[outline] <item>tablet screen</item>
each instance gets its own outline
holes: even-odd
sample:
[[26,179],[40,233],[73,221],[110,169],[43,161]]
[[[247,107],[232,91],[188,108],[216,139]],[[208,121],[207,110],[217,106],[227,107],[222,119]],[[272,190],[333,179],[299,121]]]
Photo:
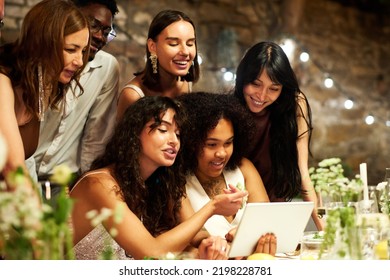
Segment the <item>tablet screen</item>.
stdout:
[[258,240],[264,233],[274,233],[277,238],[277,253],[293,252],[299,243],[314,207],[314,202],[294,201],[292,202],[253,203],[247,203],[239,225],[229,251],[229,257],[240,257],[247,256],[253,253],[257,245]]

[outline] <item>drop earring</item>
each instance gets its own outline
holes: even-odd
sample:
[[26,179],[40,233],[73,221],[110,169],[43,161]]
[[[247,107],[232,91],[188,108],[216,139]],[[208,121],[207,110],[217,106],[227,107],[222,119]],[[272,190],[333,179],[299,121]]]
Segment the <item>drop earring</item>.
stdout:
[[150,59],[153,71],[153,74],[157,74],[158,72],[157,60],[157,56],[156,54],[152,54],[149,56],[149,60]]

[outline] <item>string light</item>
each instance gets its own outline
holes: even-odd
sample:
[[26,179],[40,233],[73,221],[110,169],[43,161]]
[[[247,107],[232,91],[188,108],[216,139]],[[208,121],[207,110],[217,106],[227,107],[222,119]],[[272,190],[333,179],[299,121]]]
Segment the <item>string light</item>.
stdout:
[[[285,52],[289,59],[291,54],[296,49],[300,49],[305,51],[300,52],[299,56],[299,60],[304,63],[308,62],[309,60],[323,73],[325,73],[325,78],[323,82],[325,87],[329,89],[335,87],[340,94],[344,95],[346,99],[344,103],[344,108],[349,110],[355,107],[356,105],[354,100],[348,97],[348,96],[344,91],[342,87],[334,81],[323,67],[311,59],[309,52],[307,50],[298,40],[289,38],[284,38],[280,44],[280,45]],[[379,120],[381,124],[382,122],[386,127],[390,127],[390,116],[384,119],[379,116],[374,117],[371,113],[365,117],[365,122],[367,125],[371,125],[375,123]],[[290,63],[293,61],[291,58]]]
[[344,103],[344,107],[349,110],[353,108],[354,104],[353,100],[351,99],[347,99]]
[[373,117],[370,113],[367,117],[366,115],[365,121],[367,125],[372,125],[375,121],[374,115]]
[[332,88],[334,83],[333,80],[334,79],[332,79],[328,77],[328,79],[327,77],[324,81],[324,86],[327,88]]
[[235,79],[235,75],[230,71],[226,71],[223,75],[224,80],[228,82],[230,82],[234,80]]
[[291,62],[293,59],[293,54],[295,50],[295,41],[291,39],[287,38],[280,44],[280,45],[283,50]]
[[[321,66],[311,59],[309,52],[305,51],[301,51],[299,56],[299,60],[304,63],[308,62],[310,60],[321,72],[325,73],[325,78],[323,82],[325,87],[329,89],[335,87],[340,94],[347,96],[342,87],[337,84]],[[294,59],[293,53],[294,54],[298,47],[302,49],[305,49],[297,40],[288,38],[283,38],[279,44],[289,59],[291,64]],[[384,123],[386,127],[390,127],[390,119],[388,116],[386,121],[378,117],[374,117],[371,113],[365,117],[365,123],[370,126],[379,120]],[[234,71],[231,71],[226,68],[220,68],[219,70],[224,74],[222,74],[224,81],[230,83],[234,83],[236,76]],[[350,110],[356,106],[355,101],[351,98],[345,96],[344,107],[345,109]],[[202,58],[198,55],[199,64],[201,64]]]
[[300,55],[300,60],[301,62],[305,62],[309,61],[310,57],[308,53],[306,52],[302,52]]
[[203,61],[202,57],[198,52],[197,58],[199,66],[200,65],[201,65]]

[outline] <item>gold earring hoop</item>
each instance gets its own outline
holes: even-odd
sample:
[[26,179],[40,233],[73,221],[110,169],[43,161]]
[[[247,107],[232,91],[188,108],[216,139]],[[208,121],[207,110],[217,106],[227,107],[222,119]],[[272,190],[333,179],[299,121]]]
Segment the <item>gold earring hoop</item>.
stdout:
[[157,57],[157,55],[155,54],[151,54],[149,57],[149,58],[151,61],[153,72],[153,74],[157,74],[158,72]]

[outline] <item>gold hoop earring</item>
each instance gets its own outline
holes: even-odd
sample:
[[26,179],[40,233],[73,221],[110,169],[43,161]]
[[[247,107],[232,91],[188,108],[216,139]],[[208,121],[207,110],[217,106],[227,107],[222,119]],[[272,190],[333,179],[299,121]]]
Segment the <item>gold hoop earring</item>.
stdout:
[[157,57],[157,55],[155,54],[151,54],[149,57],[149,58],[151,61],[153,72],[153,74],[157,74],[158,72]]

